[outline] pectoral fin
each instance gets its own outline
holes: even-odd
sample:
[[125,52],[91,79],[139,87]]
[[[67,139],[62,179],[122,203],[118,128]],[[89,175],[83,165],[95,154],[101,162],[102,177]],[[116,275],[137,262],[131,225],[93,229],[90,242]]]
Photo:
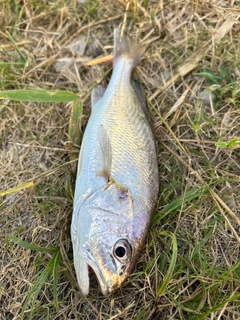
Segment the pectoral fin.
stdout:
[[100,125],[98,132],[98,138],[101,155],[102,161],[102,166],[97,174],[99,176],[103,176],[105,179],[107,183],[111,180],[110,177],[111,173],[112,157],[112,150],[111,143],[106,130],[103,125]]

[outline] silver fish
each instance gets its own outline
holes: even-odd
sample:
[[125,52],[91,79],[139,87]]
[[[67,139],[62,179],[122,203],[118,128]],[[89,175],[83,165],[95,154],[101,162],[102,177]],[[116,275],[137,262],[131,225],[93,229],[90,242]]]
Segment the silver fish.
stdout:
[[155,141],[152,129],[147,115],[146,104],[140,84],[131,78],[132,71],[139,62],[145,50],[144,46],[133,43],[125,34],[120,41],[120,30],[114,29],[114,66],[112,76],[105,93],[101,85],[92,91],[91,99],[92,107],[91,114],[83,138],[79,156],[71,231],[75,269],[79,286],[84,295],[89,294],[89,267],[93,270],[99,282],[103,296],[112,293],[119,288],[133,271],[138,257],[144,246],[158,197],[159,182]]

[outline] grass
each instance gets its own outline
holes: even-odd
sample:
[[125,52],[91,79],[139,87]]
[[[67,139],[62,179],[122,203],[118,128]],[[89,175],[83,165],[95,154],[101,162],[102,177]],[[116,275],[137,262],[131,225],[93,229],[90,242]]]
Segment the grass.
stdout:
[[[133,0],[101,1],[90,0],[84,4],[62,0],[21,2],[2,0],[0,18],[0,112],[0,234],[2,241],[0,252],[0,319],[11,319],[142,319],[219,320],[240,318],[240,175],[239,154],[240,140],[239,47],[239,21],[240,7],[238,1],[157,1]],[[155,123],[161,187],[158,205],[146,246],[138,262],[135,272],[114,296],[102,297],[96,287],[87,298],[82,297],[77,287],[73,266],[72,248],[69,234],[71,220],[76,164],[78,146],[89,115],[90,91],[100,82],[107,85],[111,71],[111,59],[114,26],[120,24],[132,36],[148,44],[148,48],[138,70]],[[210,93],[209,102],[202,97]]]

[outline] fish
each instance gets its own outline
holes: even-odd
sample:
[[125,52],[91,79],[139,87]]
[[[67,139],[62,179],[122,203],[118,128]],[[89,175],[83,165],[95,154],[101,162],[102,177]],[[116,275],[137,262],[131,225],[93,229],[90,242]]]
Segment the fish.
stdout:
[[156,209],[159,191],[159,181],[156,146],[154,134],[150,119],[144,92],[138,79],[132,75],[132,71],[140,61],[145,51],[145,46],[131,40],[125,33],[121,39],[120,29],[114,28],[114,48],[113,71],[108,85],[105,90],[101,84],[94,88],[91,94],[91,113],[83,136],[79,155],[72,214],[71,233],[74,265],[78,284],[83,295],[88,295],[90,288],[90,271],[94,273],[98,281],[103,295],[109,295],[118,290],[133,272],[137,261],[145,245],[153,215]]

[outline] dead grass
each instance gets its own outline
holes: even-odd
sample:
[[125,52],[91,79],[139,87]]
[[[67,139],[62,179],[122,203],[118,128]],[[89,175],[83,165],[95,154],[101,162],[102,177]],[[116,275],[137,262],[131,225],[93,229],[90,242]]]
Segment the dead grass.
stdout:
[[[0,191],[1,197],[0,222],[0,234],[2,241],[0,252],[0,319],[182,319],[240,319],[240,248],[240,172],[239,139],[231,144],[234,138],[240,138],[239,79],[239,31],[240,1],[176,1],[134,1],[100,1],[91,0],[84,4],[66,0],[21,2],[2,0],[0,13],[0,71],[0,90],[25,89],[60,89],[79,93],[84,104],[84,114],[81,121],[83,130],[89,113],[90,93],[92,86],[101,81],[106,85],[111,69],[111,58],[114,26],[121,24],[131,36],[149,44],[148,49],[138,69],[155,121],[158,148],[161,185],[158,210],[148,241],[134,274],[118,293],[110,297],[101,297],[97,288],[93,289],[89,298],[83,298],[77,288],[73,268],[71,243],[69,233],[74,185],[74,175],[67,150],[68,140],[68,128],[71,111],[71,103],[20,103],[5,99],[1,100],[0,139]],[[172,254],[171,239],[162,235],[162,230],[175,234],[178,245],[178,257],[170,282],[161,296],[157,294],[168,270]],[[218,88],[211,81],[195,75],[207,68],[218,77],[221,66],[229,72],[229,78],[217,78]],[[200,98],[200,93],[209,86],[216,96],[208,103]],[[13,236],[24,242],[15,242]]]

